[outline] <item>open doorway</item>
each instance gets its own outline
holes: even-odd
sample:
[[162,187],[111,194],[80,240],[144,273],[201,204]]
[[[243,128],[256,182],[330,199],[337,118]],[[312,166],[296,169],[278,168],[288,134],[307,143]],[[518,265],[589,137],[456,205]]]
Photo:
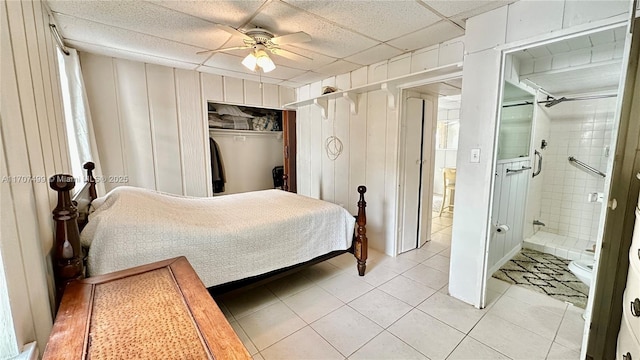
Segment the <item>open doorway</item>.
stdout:
[[400,186],[399,253],[422,247],[427,241],[437,240],[449,246],[451,237],[451,226],[453,222],[453,198],[455,194],[455,181],[449,173],[449,180],[444,178],[445,170],[455,172],[459,109],[462,80],[458,77],[437,82],[404,89],[402,98],[400,148]]
[[[557,323],[551,330],[568,340],[562,345],[578,352],[583,346],[583,334],[589,332],[591,311],[603,233],[608,191],[613,165],[611,149],[615,149],[619,117],[619,87],[625,43],[625,27],[617,27],[579,35],[506,53],[504,59],[504,77],[498,134],[495,151],[495,176],[486,266],[488,287],[502,281],[542,294],[541,301],[548,309],[555,304],[567,307],[564,316],[542,309],[536,313],[539,318],[548,317],[547,324]],[[531,329],[535,334],[545,337],[545,329]],[[493,294],[487,291],[487,303]]]

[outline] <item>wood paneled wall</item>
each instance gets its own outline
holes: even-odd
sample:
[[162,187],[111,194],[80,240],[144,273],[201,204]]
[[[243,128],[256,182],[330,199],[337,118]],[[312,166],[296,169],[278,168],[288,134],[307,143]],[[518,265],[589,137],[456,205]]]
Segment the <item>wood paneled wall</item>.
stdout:
[[20,351],[24,344],[37,340],[40,350],[44,349],[52,324],[52,307],[53,285],[49,254],[53,241],[52,212],[56,197],[54,192],[49,190],[47,178],[52,175],[70,171],[68,150],[62,113],[55,44],[48,27],[49,19],[43,4],[39,1],[1,1],[0,6],[1,72],[0,129],[1,175],[1,231],[0,251],[4,265],[7,289],[0,296],[10,298],[10,311],[4,307],[0,308],[10,319],[2,325],[10,327],[7,331],[15,330],[14,351]]
[[[395,256],[397,235],[398,143],[400,127],[399,109],[388,107],[387,94],[381,90],[358,94],[357,114],[351,114],[349,103],[343,99],[330,100],[326,119],[322,118],[320,111],[316,106],[310,105],[299,108],[297,114],[298,193],[326,200],[342,205],[354,214],[357,210],[357,186],[363,184],[367,186],[367,233],[371,247]],[[334,86],[342,90],[462,61],[464,46],[460,38],[442,44],[399,56],[390,60],[370,65],[351,72],[298,88],[297,99],[304,100],[320,95],[323,86]],[[332,135],[337,136],[343,144],[343,152],[337,159],[331,160],[325,152],[325,140]]]
[[493,225],[508,225],[509,231],[497,233],[493,228],[491,234],[489,247],[488,272],[489,276],[499,269],[502,265],[511,259],[521,248],[523,239],[526,198],[529,187],[529,182],[533,169],[514,173],[506,170],[515,170],[530,166],[530,159],[525,160],[501,161],[496,164],[496,176],[491,219]]
[[[206,101],[274,108],[294,100],[294,89],[271,84],[262,84],[251,81],[102,56],[89,53],[81,53],[81,63],[95,131],[98,149],[106,182],[105,187],[106,192],[122,184],[158,190],[170,193],[194,196],[208,196],[212,194],[208,132],[206,118]],[[128,177],[127,183],[109,181],[111,176],[117,179],[121,176]]]

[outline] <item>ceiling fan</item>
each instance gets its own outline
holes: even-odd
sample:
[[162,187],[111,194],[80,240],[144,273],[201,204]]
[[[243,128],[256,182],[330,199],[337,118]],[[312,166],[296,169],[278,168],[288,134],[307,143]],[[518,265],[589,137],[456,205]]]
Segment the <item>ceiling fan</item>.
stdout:
[[299,60],[304,59],[313,60],[309,57],[289,50],[281,49],[280,45],[295,43],[306,42],[311,40],[311,36],[302,31],[294,33],[278,36],[267,30],[259,27],[242,32],[230,26],[224,25],[218,25],[218,27],[234,36],[241,37],[245,45],[197,52],[197,54],[211,53],[246,49],[253,49],[253,51],[242,60],[242,64],[250,70],[254,71],[261,70],[266,73],[275,69],[275,65],[268,55],[268,52],[293,60]]

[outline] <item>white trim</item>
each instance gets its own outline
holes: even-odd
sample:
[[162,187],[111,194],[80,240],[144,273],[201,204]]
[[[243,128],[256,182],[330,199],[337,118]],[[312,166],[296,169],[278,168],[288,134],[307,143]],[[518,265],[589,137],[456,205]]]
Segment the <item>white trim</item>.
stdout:
[[39,352],[38,349],[36,341],[29,343],[24,346],[22,352],[14,358],[12,359],[15,360],[37,360],[39,356]]

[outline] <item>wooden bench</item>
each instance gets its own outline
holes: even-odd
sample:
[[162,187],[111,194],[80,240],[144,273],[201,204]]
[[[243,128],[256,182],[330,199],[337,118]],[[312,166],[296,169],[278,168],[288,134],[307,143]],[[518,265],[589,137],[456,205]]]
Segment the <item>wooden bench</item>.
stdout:
[[49,341],[44,352],[43,359],[227,359],[251,359],[251,357],[202,283],[185,257],[179,257],[121,271],[71,282],[65,290]]

